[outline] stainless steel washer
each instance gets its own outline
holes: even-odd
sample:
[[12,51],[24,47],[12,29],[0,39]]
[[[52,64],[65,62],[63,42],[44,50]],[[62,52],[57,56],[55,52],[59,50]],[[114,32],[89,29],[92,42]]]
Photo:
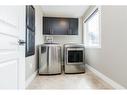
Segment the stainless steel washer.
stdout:
[[60,44],[51,43],[48,43],[44,44],[40,46],[39,47],[39,74],[60,74],[62,70],[61,69],[61,62],[62,64],[61,59],[61,48]]
[[85,71],[85,58],[84,53],[85,55],[84,46],[83,44],[65,44],[64,47],[64,72],[67,73],[84,73]]

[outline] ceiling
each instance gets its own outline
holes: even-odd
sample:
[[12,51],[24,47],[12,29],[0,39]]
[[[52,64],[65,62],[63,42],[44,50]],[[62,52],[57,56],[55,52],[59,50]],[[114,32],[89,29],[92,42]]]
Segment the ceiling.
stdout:
[[84,13],[89,7],[90,6],[42,6],[42,11],[43,9],[44,16],[53,17],[81,17]]

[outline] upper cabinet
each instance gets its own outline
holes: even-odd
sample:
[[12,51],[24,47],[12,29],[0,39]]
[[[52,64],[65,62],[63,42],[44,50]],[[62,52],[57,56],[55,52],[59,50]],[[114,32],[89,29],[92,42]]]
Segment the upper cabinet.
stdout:
[[78,35],[78,18],[65,18],[51,17],[43,17],[43,34],[46,35]]

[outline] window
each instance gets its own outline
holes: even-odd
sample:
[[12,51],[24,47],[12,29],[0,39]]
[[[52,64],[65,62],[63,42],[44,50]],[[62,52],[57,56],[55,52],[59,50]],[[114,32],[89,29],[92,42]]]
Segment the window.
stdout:
[[84,36],[85,40],[84,38],[84,43],[87,48],[87,46],[90,47],[95,47],[99,48],[100,46],[100,16],[98,8],[84,21]]

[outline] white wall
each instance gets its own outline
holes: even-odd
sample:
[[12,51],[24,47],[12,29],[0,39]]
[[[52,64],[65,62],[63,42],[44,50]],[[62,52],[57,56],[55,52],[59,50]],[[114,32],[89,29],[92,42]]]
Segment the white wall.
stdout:
[[42,28],[42,18],[43,14],[40,6],[34,6],[35,10],[35,27],[36,25],[35,30],[35,46],[36,48],[35,55],[31,56],[26,58],[26,80],[36,71],[37,71],[38,58],[37,49],[38,45],[42,44],[44,41],[43,42]]
[[57,42],[63,44],[68,43],[72,43],[70,42],[75,43],[82,43],[82,18],[79,18],[78,32],[78,35],[55,35],[51,36],[53,37],[53,42]]
[[[102,6],[101,11],[102,11],[101,14],[101,48],[95,49],[97,48],[86,48],[86,52],[85,50],[86,55],[86,59],[87,63],[111,79],[115,81],[123,86],[127,88],[127,73],[126,75],[127,69],[127,11],[127,6]],[[84,15],[86,16],[91,10],[91,9]]]

